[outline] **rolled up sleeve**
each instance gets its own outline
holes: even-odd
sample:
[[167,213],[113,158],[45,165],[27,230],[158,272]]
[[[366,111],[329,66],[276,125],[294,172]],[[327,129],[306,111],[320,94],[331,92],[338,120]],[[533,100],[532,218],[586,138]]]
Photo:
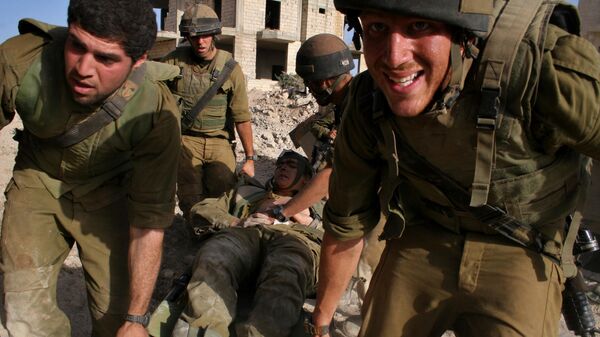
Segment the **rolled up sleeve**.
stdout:
[[179,114],[174,99],[164,84],[159,84],[161,93],[152,129],[135,149],[133,156],[133,171],[128,196],[129,221],[132,226],[143,228],[165,228],[170,226],[174,215],[175,199],[176,176],[180,147],[180,141]]
[[542,139],[546,151],[554,151],[563,146],[567,146],[592,157],[600,160],[600,57],[596,49],[586,40],[580,37],[568,34],[557,27],[550,26],[548,33],[541,71],[537,98],[534,108],[535,113],[534,120],[539,122],[536,130]]
[[[349,93],[352,100],[347,107],[335,142],[334,163],[329,189],[330,197],[326,205],[324,213],[324,227],[326,231],[341,240],[348,240],[363,236],[375,227],[379,220],[381,211],[378,193],[381,183],[381,168],[383,164],[377,152],[376,126],[371,116],[360,110],[357,105],[358,95],[351,89]],[[361,81],[355,78],[353,85],[360,85]]]

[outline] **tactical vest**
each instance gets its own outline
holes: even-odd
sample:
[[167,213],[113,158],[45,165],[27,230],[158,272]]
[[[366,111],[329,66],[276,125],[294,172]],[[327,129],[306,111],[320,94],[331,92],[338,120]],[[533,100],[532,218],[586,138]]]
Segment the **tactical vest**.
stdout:
[[[547,36],[549,20],[558,2],[548,1],[535,7],[529,25],[524,27],[522,40],[518,40],[512,58],[504,59],[502,55],[493,54],[478,58],[473,66],[480,76],[466,83],[461,94],[450,110],[429,111],[413,118],[395,117],[389,108],[381,91],[372,96],[372,90],[358,93],[360,110],[370,111],[380,132],[379,152],[385,156],[386,165],[380,194],[388,220],[382,238],[392,238],[401,235],[405,224],[418,223],[419,217],[428,219],[454,232],[471,231],[493,234],[498,234],[468,212],[459,210],[441,191],[418,172],[405,166],[396,150],[398,141],[406,141],[423,157],[466,188],[474,186],[474,177],[482,164],[489,167],[489,184],[482,202],[500,207],[516,219],[537,228],[553,241],[546,249],[547,253],[559,256],[564,236],[563,230],[565,216],[573,211],[583,189],[585,158],[565,146],[555,151],[546,151],[528,128],[531,122],[541,60],[545,47],[552,46],[557,38],[568,33],[554,29],[552,34]],[[485,91],[494,86],[502,96],[492,96],[491,101],[499,113],[495,116],[482,116],[481,108],[487,105]],[[521,10],[512,11],[504,9],[496,22],[509,22],[523,14]],[[491,80],[489,62],[493,66],[502,64],[500,75]],[[501,32],[501,41],[509,40],[516,33],[509,30]],[[374,87],[373,80],[365,75],[367,84],[362,87]],[[500,49],[488,43],[482,51]],[[482,142],[481,131],[489,133]],[[506,29],[506,26],[497,25],[495,29]],[[492,122],[493,128],[485,128]]]
[[[226,62],[233,57],[230,53],[222,50],[218,50],[216,55],[208,67],[207,71],[202,71],[193,59],[192,52],[190,48],[181,48],[182,59],[178,60],[178,65],[181,69],[181,77],[175,83],[173,93],[181,98],[180,108],[182,112],[188,112],[194,107],[196,103],[217,79],[218,75],[222,70]],[[191,128],[192,131],[201,132],[206,132],[225,129],[227,125],[228,92],[232,85],[231,81],[226,81],[221,88],[196,118]]]

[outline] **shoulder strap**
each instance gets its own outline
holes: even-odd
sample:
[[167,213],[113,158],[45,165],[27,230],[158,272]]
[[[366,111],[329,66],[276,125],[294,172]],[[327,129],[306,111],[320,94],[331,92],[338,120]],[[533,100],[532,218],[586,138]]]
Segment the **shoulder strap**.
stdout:
[[187,113],[182,113],[182,128],[187,129],[191,128],[195,120],[199,114],[205,107],[208,103],[216,94],[218,90],[225,82],[228,79],[237,63],[234,59],[229,59],[225,64],[223,68],[220,72],[217,70],[213,71],[212,76],[213,79],[216,79],[212,86],[205,93],[198,101],[194,107]]
[[52,142],[64,148],[68,147],[80,142],[93,134],[97,132],[105,126],[116,120],[120,117],[128,102],[138,89],[144,78],[146,65],[142,64],[141,66],[134,70],[128,80],[108,99],[102,104],[101,108],[79,123],[74,125],[63,133],[54,137],[51,137],[43,140]]
[[[476,207],[469,206],[470,193],[457,182],[428,161],[415,151],[407,142],[398,128],[395,133],[390,126],[388,132],[392,132],[398,135],[396,145],[399,156],[402,160],[402,164],[406,165],[411,170],[428,180],[432,184],[439,188],[456,207],[469,212],[481,222],[505,237],[523,246],[533,250],[539,253],[545,253],[544,249],[551,240],[547,238],[539,231],[527,224],[521,222],[509,215],[502,209],[498,207],[486,204]],[[552,259],[557,260],[558,256],[552,256],[547,254]]]
[[44,36],[48,38],[52,39],[56,38],[59,34],[63,34],[67,31],[67,27],[62,27],[49,24],[34,19],[29,18],[25,19],[21,19],[18,24],[18,29],[20,34],[24,34],[31,33]]
[[481,82],[481,102],[477,116],[477,140],[475,172],[471,190],[470,207],[484,206],[487,202],[489,192],[492,168],[495,154],[495,133],[497,126],[499,114],[503,111],[507,99],[506,93],[514,60],[520,43],[542,3],[542,0],[508,0],[487,40],[486,44],[480,59],[480,65],[478,71],[478,78]]

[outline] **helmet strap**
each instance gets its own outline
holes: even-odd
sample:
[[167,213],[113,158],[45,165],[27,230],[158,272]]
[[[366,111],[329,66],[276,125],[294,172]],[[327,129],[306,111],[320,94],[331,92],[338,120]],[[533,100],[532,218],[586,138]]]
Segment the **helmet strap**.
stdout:
[[340,83],[343,79],[345,75],[345,73],[344,73],[337,76],[336,79],[332,85],[325,89],[318,92],[315,92],[315,98],[321,99],[326,101],[328,103],[332,102],[331,101],[331,97],[335,89]]

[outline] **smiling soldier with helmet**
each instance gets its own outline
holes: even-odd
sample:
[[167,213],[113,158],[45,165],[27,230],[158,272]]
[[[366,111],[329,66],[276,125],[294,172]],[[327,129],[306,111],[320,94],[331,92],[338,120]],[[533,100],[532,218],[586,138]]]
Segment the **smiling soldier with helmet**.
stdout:
[[329,197],[324,218],[325,235],[321,253],[318,299],[313,318],[315,336],[325,336],[339,297],[355,267],[366,235],[384,214],[387,221],[382,237],[387,243],[363,308],[364,322],[359,336],[440,336],[447,330],[454,330],[457,336],[557,336],[561,305],[561,292],[565,278],[573,273],[566,260],[576,224],[565,230],[565,218],[574,211],[585,189],[585,155],[600,159],[600,86],[599,55],[593,46],[579,36],[577,9],[561,1],[424,0],[417,2],[404,1],[334,0],[337,9],[344,13],[362,39],[368,70],[355,78],[350,89],[350,98],[337,139]]

